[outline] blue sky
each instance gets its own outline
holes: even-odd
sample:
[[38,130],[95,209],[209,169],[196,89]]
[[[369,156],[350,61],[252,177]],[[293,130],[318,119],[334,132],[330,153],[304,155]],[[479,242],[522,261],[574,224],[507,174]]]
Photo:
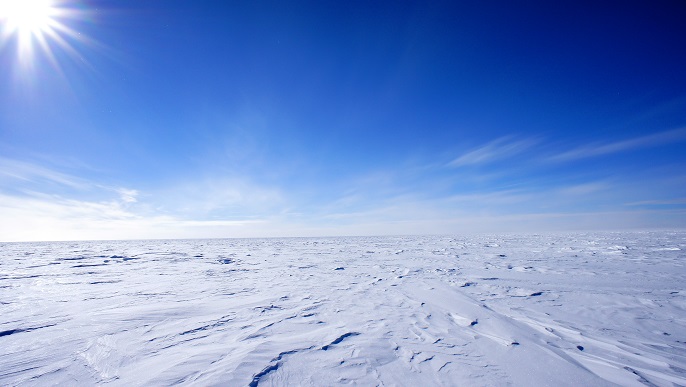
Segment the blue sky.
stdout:
[[683,2],[457,2],[72,1],[53,2],[52,29],[23,36],[3,18],[0,51],[0,241],[26,240],[360,235],[666,228],[686,228],[686,52],[684,46],[686,7]]

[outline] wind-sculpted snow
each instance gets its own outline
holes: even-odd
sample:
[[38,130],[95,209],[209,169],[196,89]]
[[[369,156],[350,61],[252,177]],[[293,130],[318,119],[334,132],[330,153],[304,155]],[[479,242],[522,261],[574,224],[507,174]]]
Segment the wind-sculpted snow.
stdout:
[[82,385],[105,384],[118,386],[191,384],[236,386],[357,384],[362,385],[625,385],[686,385],[686,232],[647,232],[524,236],[412,237],[145,241],[0,244],[0,385]]

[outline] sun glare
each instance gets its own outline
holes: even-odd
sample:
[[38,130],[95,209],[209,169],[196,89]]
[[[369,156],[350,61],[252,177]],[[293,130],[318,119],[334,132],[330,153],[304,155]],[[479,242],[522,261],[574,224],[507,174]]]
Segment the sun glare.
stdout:
[[57,11],[52,2],[48,0],[0,0],[0,17],[5,24],[5,34],[11,34],[16,33],[20,35],[37,35],[47,31],[53,22],[53,18]]
[[0,48],[10,41],[15,40],[20,65],[28,70],[34,65],[34,45],[38,45],[53,65],[57,67],[57,60],[54,54],[54,49],[58,47],[74,57],[76,53],[71,43],[86,42],[86,38],[69,27],[64,23],[69,19],[79,19],[83,13],[71,8],[66,8],[61,0],[0,0],[0,24],[2,28],[0,32]]

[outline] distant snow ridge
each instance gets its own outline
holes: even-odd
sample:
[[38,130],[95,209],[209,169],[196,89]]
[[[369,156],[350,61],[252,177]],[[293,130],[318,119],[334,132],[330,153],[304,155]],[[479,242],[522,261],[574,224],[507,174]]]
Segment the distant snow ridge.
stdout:
[[244,385],[444,385],[599,386],[686,385],[686,232],[643,232],[639,233],[584,233],[536,236],[326,238],[40,243],[0,243],[0,385]]

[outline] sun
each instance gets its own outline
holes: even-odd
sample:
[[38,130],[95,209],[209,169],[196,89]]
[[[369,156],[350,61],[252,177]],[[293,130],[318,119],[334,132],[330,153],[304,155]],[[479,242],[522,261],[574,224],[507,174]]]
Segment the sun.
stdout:
[[4,34],[12,34],[16,33],[20,36],[33,35],[39,35],[48,31],[53,23],[58,10],[50,0],[0,0],[0,17],[5,25],[4,30]]
[[34,57],[34,45],[38,45],[55,66],[56,60],[53,50],[58,47],[71,54],[75,52],[71,44],[77,42],[83,42],[86,38],[69,27],[66,23],[69,19],[73,20],[79,18],[83,15],[74,9],[64,7],[64,0],[0,0],[0,50],[9,42],[15,39],[20,64],[24,67],[31,67]]
[[46,36],[50,36],[54,37],[57,33],[55,29],[60,27],[57,17],[59,16],[59,8],[50,0],[0,0],[0,22],[2,25],[1,37],[3,45],[12,38],[16,37],[20,62],[26,62],[26,60],[33,56],[33,46],[36,42],[48,51]]

